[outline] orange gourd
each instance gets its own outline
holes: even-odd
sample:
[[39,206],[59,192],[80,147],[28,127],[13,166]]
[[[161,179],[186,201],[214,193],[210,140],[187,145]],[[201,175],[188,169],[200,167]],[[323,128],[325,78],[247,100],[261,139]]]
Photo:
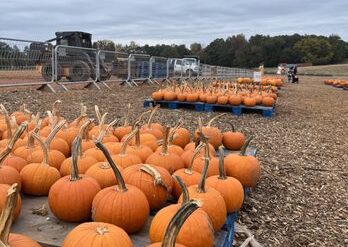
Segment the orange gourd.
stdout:
[[224,146],[225,147],[230,150],[240,150],[245,142],[245,136],[244,134],[240,132],[236,132],[234,127],[232,123],[228,123],[231,127],[231,131],[224,132],[223,135],[222,142]]

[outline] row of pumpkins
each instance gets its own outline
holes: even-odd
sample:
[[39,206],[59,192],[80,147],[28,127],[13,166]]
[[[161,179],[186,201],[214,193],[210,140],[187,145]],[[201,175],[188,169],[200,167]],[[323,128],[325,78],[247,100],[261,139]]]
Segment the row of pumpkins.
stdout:
[[[152,220],[149,232],[150,246],[180,246],[195,247],[214,246],[214,232],[220,230],[226,220],[227,213],[238,211],[242,204],[244,195],[243,187],[254,187],[260,178],[260,165],[255,157],[246,155],[246,149],[251,140],[235,130],[223,132],[212,124],[220,115],[212,119],[204,126],[199,118],[199,126],[194,134],[194,141],[191,142],[190,133],[184,126],[181,120],[172,128],[162,126],[160,123],[153,123],[153,117],[158,107],[141,114],[132,126],[128,122],[130,106],[121,126],[114,127],[117,121],[105,124],[107,113],[101,114],[97,106],[95,107],[98,124],[94,124],[94,120],[87,117],[86,107],[82,106],[81,116],[69,123],[59,114],[58,101],[54,105],[52,112],[48,111],[47,117],[41,119],[39,115],[33,116],[26,108],[9,115],[4,106],[0,104],[2,115],[0,122],[1,139],[0,144],[0,209],[2,213],[0,219],[2,242],[10,246],[40,246],[34,241],[22,235],[9,233],[10,224],[19,216],[21,205],[20,195],[16,191],[33,196],[48,196],[48,203],[51,211],[58,219],[68,222],[79,222],[94,221],[80,224],[68,234],[63,243],[63,247],[88,246],[133,246],[128,234],[139,232],[144,226],[149,216],[150,210],[158,211]],[[240,150],[240,154],[230,154],[224,157],[223,147],[234,150]],[[173,198],[178,203],[166,206],[167,198]],[[149,114],[147,122],[142,124],[145,114]],[[219,156],[214,156],[219,149]]]
[[152,93],[151,97],[155,101],[165,100],[166,101],[173,101],[175,100],[185,102],[201,102],[211,104],[230,105],[235,106],[244,105],[250,107],[258,105],[269,106],[274,106],[277,98],[276,90],[269,86],[239,85],[237,83],[221,82],[213,82],[207,86],[199,83],[195,85],[191,86],[186,83],[178,87],[176,84],[158,90]]
[[342,88],[343,87],[348,87],[348,80],[332,79],[327,79],[329,80],[324,80],[324,83],[327,85],[331,85],[333,86]]
[[[263,76],[261,80],[261,85],[265,86],[282,87],[283,85],[283,80],[284,79],[275,77],[267,76],[269,77]],[[240,77],[242,78],[237,78],[236,82],[239,84],[250,84],[254,83],[253,79],[251,78],[244,77],[246,78],[244,78]]]

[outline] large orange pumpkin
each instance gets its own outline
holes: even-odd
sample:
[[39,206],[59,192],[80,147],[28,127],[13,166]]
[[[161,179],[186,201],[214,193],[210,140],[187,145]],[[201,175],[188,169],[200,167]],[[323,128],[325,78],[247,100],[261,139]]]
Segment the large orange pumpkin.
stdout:
[[207,125],[203,127],[201,123],[201,118],[199,118],[199,130],[196,130],[194,139],[197,140],[199,137],[199,132],[200,132],[209,139],[209,143],[213,145],[215,149],[222,145],[222,134],[219,128],[211,126],[214,121],[220,117],[226,115],[226,113],[224,113],[214,117],[209,121]]
[[134,233],[140,231],[145,224],[149,215],[149,204],[145,195],[142,191],[135,186],[130,185],[126,185],[121,174],[109,153],[101,142],[97,141],[96,146],[101,149],[106,158],[113,170],[118,181],[118,185],[105,188],[98,193],[93,200],[92,211],[92,220],[97,221],[111,223],[122,228],[128,233]]
[[244,134],[240,132],[236,132],[234,127],[232,123],[229,123],[231,127],[231,131],[224,132],[223,135],[222,142],[224,146],[225,147],[230,150],[240,150],[245,142],[245,136]]
[[126,152],[137,156],[141,159],[142,162],[145,162],[146,160],[153,152],[151,148],[145,145],[142,145],[140,141],[140,132],[141,131],[137,130],[135,136],[135,144],[134,146],[130,146],[128,147]]

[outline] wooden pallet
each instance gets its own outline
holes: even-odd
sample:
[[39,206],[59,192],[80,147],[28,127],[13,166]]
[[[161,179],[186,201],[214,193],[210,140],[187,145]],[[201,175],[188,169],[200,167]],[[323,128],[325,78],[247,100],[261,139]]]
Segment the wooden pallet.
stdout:
[[151,99],[146,99],[144,102],[144,107],[148,107],[159,104],[164,107],[171,109],[180,109],[178,108],[193,109],[199,112],[203,111],[207,112],[218,111],[230,112],[234,115],[239,116],[243,113],[262,113],[263,117],[268,118],[272,116],[275,110],[275,106],[271,107],[262,106],[258,105],[253,107],[249,107],[242,105],[238,106],[226,105],[214,104],[210,104],[199,102],[192,102],[170,101],[154,101]]

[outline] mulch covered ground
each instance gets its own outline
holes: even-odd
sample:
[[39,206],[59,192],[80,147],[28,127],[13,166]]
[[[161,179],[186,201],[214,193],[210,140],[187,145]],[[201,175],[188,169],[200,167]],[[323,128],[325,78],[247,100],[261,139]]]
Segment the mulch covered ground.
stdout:
[[[237,127],[248,135],[254,135],[252,145],[258,148],[257,158],[261,161],[263,170],[260,182],[248,197],[239,217],[238,222],[246,227],[254,234],[256,239],[264,246],[348,246],[348,91],[324,85],[322,77],[301,77],[300,85],[288,85],[280,91],[280,96],[277,102],[276,115],[269,119],[265,119],[259,114],[245,114],[239,117],[228,115],[221,118],[216,124],[222,129],[228,129],[227,121],[234,123]],[[109,111],[109,120],[116,117],[121,117],[125,111],[127,103],[132,103],[133,120],[143,109],[143,100],[149,96],[156,87],[146,85],[136,88],[123,87],[112,85],[112,90],[77,90],[54,94],[35,91],[24,91],[8,93],[4,92],[0,93],[0,100],[11,112],[17,109],[21,104],[26,103],[32,112],[43,112],[51,108],[51,104],[57,99],[64,101],[61,107],[62,115],[69,119],[77,117],[81,101],[88,106],[89,112],[93,115],[93,105],[98,104],[102,112]],[[168,125],[173,125],[180,117],[184,118],[186,127],[193,131],[196,127],[197,116],[201,115],[205,121],[219,113],[198,113],[193,111],[161,109],[155,120]],[[236,245],[246,237],[238,235]]]

